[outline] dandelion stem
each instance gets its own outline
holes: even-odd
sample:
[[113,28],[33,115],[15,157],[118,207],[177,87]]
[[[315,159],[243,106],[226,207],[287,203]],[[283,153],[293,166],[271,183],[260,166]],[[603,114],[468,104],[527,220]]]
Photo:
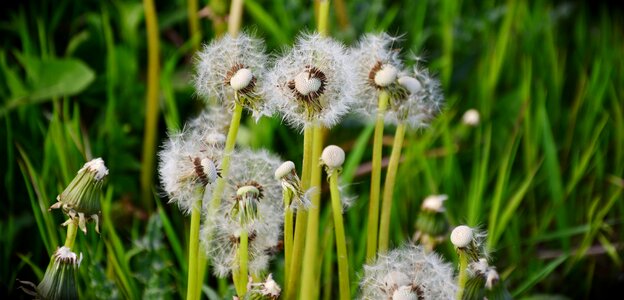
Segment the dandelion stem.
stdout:
[[459,268],[458,281],[457,300],[462,300],[467,280],[468,254],[461,250],[458,251],[459,259]]
[[[291,263],[289,274],[289,280],[286,285],[285,299],[294,299],[297,293],[298,287],[300,270],[302,262],[308,213],[303,209],[297,211]],[[305,192],[310,186],[310,171],[313,142],[313,127],[304,128],[304,138],[302,171],[301,182],[302,188]]]
[[293,231],[294,213],[291,207],[292,200],[293,196],[293,192],[288,189],[284,189],[283,194],[284,203],[285,207],[284,232],[284,238],[285,260],[285,282],[288,282],[290,272],[290,268],[292,259],[293,235]]
[[328,0],[320,0],[319,3],[319,13],[318,22],[317,26],[319,34],[322,36],[327,36],[329,32],[328,29],[328,25],[330,1]]
[[389,236],[389,229],[392,206],[394,186],[396,181],[396,176],[400,159],[402,146],[405,133],[405,123],[400,123],[396,129],[392,150],[387,170],[384,186],[381,213],[379,237],[379,253],[384,253],[388,250]]
[[332,207],[332,211],[334,219],[337,253],[339,282],[340,300],[346,300],[351,299],[350,294],[348,256],[346,245],[345,233],[343,221],[342,208],[342,204],[338,187],[338,171],[333,169],[329,175],[328,173],[329,178]]
[[240,279],[239,283],[240,285],[240,291],[238,294],[239,298],[243,299],[246,293],[246,287],[248,275],[248,233],[247,229],[242,229],[240,236],[239,252],[240,266],[239,270],[240,274],[239,273]]
[[242,17],[243,9],[243,4],[244,0],[232,0],[230,8],[230,13],[228,19],[228,33],[233,36],[237,35],[240,29]]
[[73,221],[68,224],[66,238],[64,246],[69,248],[72,249],[74,245],[78,227],[76,223],[76,222]]
[[305,248],[302,272],[302,287],[301,296],[303,300],[315,298],[316,291],[314,289],[319,287],[316,283],[316,271],[318,249],[319,229],[320,205],[320,189],[321,167],[318,162],[323,148],[323,127],[317,123],[313,130],[313,141],[311,167],[311,179],[310,177],[311,186],[315,191],[312,197],[311,206],[308,213],[308,219]]
[[192,42],[193,47],[193,51],[197,51],[200,46],[201,37],[201,33],[199,25],[198,12],[198,0],[187,0],[187,10],[189,27],[189,31]]
[[198,263],[199,241],[199,233],[201,214],[202,200],[204,191],[203,187],[198,194],[200,200],[196,202],[192,209],[189,239],[188,280],[187,285],[187,300],[198,298],[198,289],[196,288],[198,284]]
[[159,55],[160,52],[159,47],[158,25],[155,7],[153,0],[144,0],[145,18],[147,30],[148,53],[147,86],[145,121],[145,127],[143,143],[141,174],[141,193],[144,207],[151,211],[153,200],[151,191],[152,187],[155,155],[158,118],[158,113],[159,107],[158,103],[160,70]]
[[[231,156],[234,148],[242,114],[243,106],[237,102],[236,100],[231,120],[220,166],[221,170],[221,177],[217,178],[214,189],[208,213],[210,215],[214,214],[220,206],[226,182],[225,179],[228,175]],[[196,286],[197,296],[201,293],[201,287],[203,283],[206,268],[209,260],[204,255],[200,255],[198,260],[199,270],[199,279]],[[210,232],[207,240],[211,242],[213,233]]]
[[382,137],[383,139],[384,121],[384,117],[389,99],[389,95],[386,91],[382,91],[379,96],[378,103],[378,110],[375,124],[372,161],[372,167],[371,182],[367,236],[367,250],[366,261],[369,263],[373,261],[375,257],[377,249],[377,237],[379,213],[379,199],[381,175]]

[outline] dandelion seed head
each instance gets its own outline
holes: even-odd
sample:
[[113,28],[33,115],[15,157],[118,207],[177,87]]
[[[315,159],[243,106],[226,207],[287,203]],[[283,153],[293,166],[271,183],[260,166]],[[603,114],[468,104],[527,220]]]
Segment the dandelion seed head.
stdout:
[[469,126],[477,126],[480,122],[480,116],[479,112],[475,109],[469,109],[463,114],[462,119],[462,123]]
[[473,233],[473,229],[468,226],[464,225],[460,225],[453,229],[450,239],[454,246],[458,248],[464,248],[471,244],[474,235]]
[[419,298],[417,294],[413,289],[411,286],[403,285],[405,286],[400,286],[397,290],[396,289],[392,295],[392,300],[419,300]]
[[283,163],[275,170],[274,177],[277,179],[281,179],[290,174],[295,170],[295,164],[291,161],[287,161]]
[[334,145],[326,146],[322,152],[321,159],[322,163],[327,166],[330,170],[340,168],[343,164],[345,160],[345,153],[343,149],[338,146]]

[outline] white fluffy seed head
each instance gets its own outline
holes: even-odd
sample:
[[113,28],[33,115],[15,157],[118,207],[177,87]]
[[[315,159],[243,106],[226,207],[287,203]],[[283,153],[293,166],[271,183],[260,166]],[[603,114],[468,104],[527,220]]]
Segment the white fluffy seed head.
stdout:
[[448,195],[431,195],[424,199],[421,207],[423,210],[427,210],[437,212],[444,212],[445,209],[443,203],[448,199]]
[[473,239],[474,235],[474,233],[473,229],[468,226],[464,225],[460,225],[455,228],[452,232],[450,238],[452,243],[458,248],[464,248],[468,246],[470,244]]
[[230,78],[230,82],[229,82],[232,88],[236,91],[238,91],[247,87],[248,87],[251,82],[253,78],[253,74],[252,74],[251,70],[250,70],[246,68],[241,68]]
[[321,157],[322,162],[326,165],[331,169],[340,168],[344,162],[345,158],[345,153],[343,149],[335,145],[328,145],[323,151]]
[[274,174],[276,179],[281,179],[291,173],[295,168],[295,164],[291,161],[287,161],[283,163],[275,170],[275,174]]
[[409,76],[402,76],[398,79],[398,83],[407,89],[410,93],[414,94],[419,92],[422,88],[422,84],[416,78]]
[[211,133],[207,135],[206,139],[206,143],[212,145],[220,145],[224,144],[226,140],[226,136],[224,134],[214,132],[216,133]]
[[400,286],[399,288],[395,290],[392,296],[392,300],[418,300],[418,296],[411,286]]
[[94,179],[98,181],[102,180],[102,179],[108,175],[109,171],[105,165],[103,159],[101,158],[95,158],[84,164],[84,165],[78,172],[78,173],[82,173],[83,172],[88,171],[94,174]]
[[296,75],[294,79],[295,87],[296,90],[303,95],[308,95],[311,93],[317,92],[321,86],[322,83],[320,79],[311,75],[307,70]]
[[204,158],[201,160],[201,164],[204,173],[209,182],[211,183],[215,182],[218,176],[218,173],[216,168],[212,160],[208,158]]
[[475,126],[479,124],[480,122],[480,116],[479,112],[475,109],[470,109],[466,111],[462,117],[462,122],[466,125],[471,126]]
[[390,271],[383,279],[384,283],[388,289],[391,289],[410,284],[410,280],[408,276],[404,273],[399,271]]
[[384,64],[380,70],[375,74],[374,79],[375,84],[381,87],[386,87],[393,83],[397,78],[398,73],[398,69],[394,66],[390,64]]

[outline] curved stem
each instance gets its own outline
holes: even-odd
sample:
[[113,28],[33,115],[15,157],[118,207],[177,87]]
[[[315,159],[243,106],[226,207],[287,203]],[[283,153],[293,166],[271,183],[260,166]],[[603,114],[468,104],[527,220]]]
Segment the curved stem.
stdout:
[[467,280],[467,272],[466,270],[468,266],[468,258],[467,254],[460,250],[459,252],[458,250],[459,257],[459,261],[460,265],[459,266],[458,283],[457,300],[462,300],[463,298],[464,291]]
[[320,158],[323,146],[323,127],[318,124],[314,126],[313,135],[312,160],[311,167],[311,187],[315,190],[311,200],[312,203],[308,213],[308,219],[305,248],[303,265],[302,270],[302,286],[301,295],[302,299],[311,299],[315,297],[318,287],[316,279],[316,268],[318,256],[319,223],[320,213],[320,191],[321,169],[318,159]]
[[378,103],[378,109],[375,126],[373,148],[372,159],[371,186],[370,191],[369,210],[367,232],[367,251],[366,260],[368,264],[373,261],[376,255],[377,247],[377,238],[379,214],[379,199],[381,175],[381,166],[382,144],[384,125],[384,118],[389,99],[389,95],[386,91],[382,91],[379,96]]
[[141,193],[144,207],[151,211],[153,201],[151,192],[152,186],[155,155],[156,147],[155,148],[157,130],[159,107],[158,103],[159,91],[159,79],[160,73],[158,24],[156,12],[153,0],[143,0],[145,12],[145,18],[147,30],[148,53],[146,106],[145,117],[145,129],[143,143],[141,174]]
[[346,246],[346,242],[342,211],[342,204],[338,187],[338,172],[334,170],[327,176],[329,176],[332,207],[332,213],[334,217],[334,221],[337,252],[340,299],[342,300],[346,300],[350,299],[350,289],[348,259],[348,255]]
[[244,299],[246,293],[248,277],[248,233],[247,229],[242,229],[240,234],[239,255],[240,262],[239,273],[240,279],[239,283],[240,287],[240,291],[238,295],[240,299]]
[[77,235],[77,231],[78,227],[76,223],[76,222],[73,221],[68,224],[66,238],[64,246],[71,249],[74,247],[76,235]]
[[388,250],[389,236],[389,229],[393,198],[393,194],[401,153],[405,132],[405,125],[402,123],[397,126],[394,139],[393,146],[386,174],[384,186],[382,204],[379,237],[379,253],[384,253]]

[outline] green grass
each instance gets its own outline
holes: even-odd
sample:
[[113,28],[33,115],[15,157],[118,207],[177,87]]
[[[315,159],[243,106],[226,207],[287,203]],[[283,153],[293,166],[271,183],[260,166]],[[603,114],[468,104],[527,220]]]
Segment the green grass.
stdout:
[[[624,162],[624,69],[623,11],[606,7],[590,9],[579,3],[487,1],[345,1],[346,15],[340,15],[333,4],[330,13],[330,34],[350,45],[364,32],[380,30],[403,35],[404,52],[424,55],[425,63],[442,81],[447,104],[441,116],[427,129],[407,132],[398,173],[390,226],[390,248],[402,244],[415,233],[415,216],[423,199],[430,194],[448,194],[447,212],[452,224],[478,225],[489,232],[488,241],[496,266],[517,299],[539,294],[556,294],[576,298],[596,298],[615,288],[622,265]],[[156,204],[143,203],[139,183],[145,112],[147,53],[145,20],[141,1],[104,1],[91,3],[44,0],[15,5],[0,12],[0,169],[2,181],[0,292],[17,296],[15,279],[39,281],[51,254],[65,235],[60,211],[46,211],[87,158],[103,157],[110,171],[104,199],[101,236],[79,234],[76,243],[85,256],[79,279],[83,298],[183,298],[186,293],[188,220],[161,197],[158,185],[146,196]],[[186,1],[156,2],[161,50],[160,117],[157,144],[161,144],[167,129],[179,128],[203,108],[190,83],[193,44],[189,36]],[[353,294],[364,263],[368,198],[372,126],[349,119],[330,131],[326,143],[340,145],[348,152],[342,180],[351,194],[360,196],[344,216]],[[265,38],[270,49],[278,51],[292,42],[298,31],[315,28],[313,9],[305,2],[247,0],[242,25]],[[259,127],[247,117],[241,124],[241,144],[269,148],[285,159],[301,162],[303,137],[274,119],[262,120]],[[328,299],[339,293],[335,259],[329,204],[320,212],[323,298]],[[233,289],[210,276],[205,292],[223,297]],[[463,112],[474,107],[481,113],[481,124],[470,128],[460,122]],[[212,21],[203,17],[200,23],[204,43],[215,36]],[[279,283],[283,257],[279,255],[270,268]],[[439,249],[450,262],[457,258],[448,242]],[[395,128],[385,127],[385,138],[393,137]],[[384,157],[389,157],[391,142],[384,145]]]

